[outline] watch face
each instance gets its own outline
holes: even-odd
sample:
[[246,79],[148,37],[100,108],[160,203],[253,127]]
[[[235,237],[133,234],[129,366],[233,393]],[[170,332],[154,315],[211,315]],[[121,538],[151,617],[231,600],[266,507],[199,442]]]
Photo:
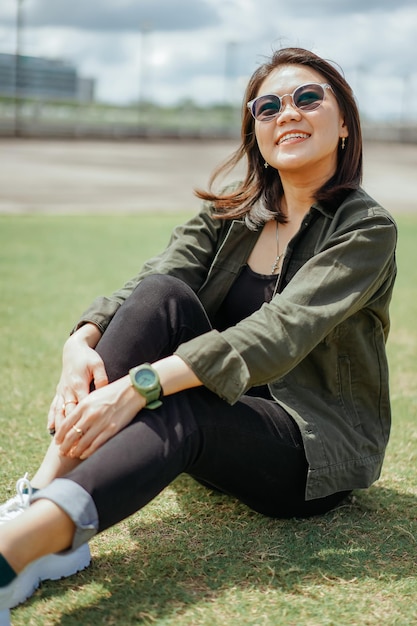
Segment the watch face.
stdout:
[[155,373],[151,370],[144,369],[136,372],[135,375],[135,380],[137,384],[141,387],[146,388],[150,388],[154,386],[157,380]]

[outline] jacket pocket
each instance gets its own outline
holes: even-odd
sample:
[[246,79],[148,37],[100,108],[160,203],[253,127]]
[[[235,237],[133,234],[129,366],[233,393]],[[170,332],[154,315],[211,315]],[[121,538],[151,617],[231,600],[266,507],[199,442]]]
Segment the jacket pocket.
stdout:
[[352,380],[350,360],[348,356],[340,356],[338,360],[338,374],[339,392],[340,400],[344,409],[345,414],[350,424],[356,429],[361,427],[361,421],[357,412],[355,404],[352,386]]

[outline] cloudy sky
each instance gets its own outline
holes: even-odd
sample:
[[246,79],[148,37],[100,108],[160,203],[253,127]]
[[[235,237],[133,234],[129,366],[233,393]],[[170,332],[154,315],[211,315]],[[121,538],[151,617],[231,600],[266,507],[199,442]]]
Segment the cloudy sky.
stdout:
[[[308,48],[337,63],[354,89],[363,114],[374,119],[417,120],[417,0],[246,0],[70,0],[21,0],[23,13],[22,54],[65,59],[76,65],[81,75],[95,78],[97,99],[108,102],[127,103],[143,98],[173,103],[190,98],[202,104],[217,102],[240,102],[248,77],[265,56],[277,47],[294,45]],[[16,15],[18,0],[0,0],[0,52],[14,53],[16,49]]]

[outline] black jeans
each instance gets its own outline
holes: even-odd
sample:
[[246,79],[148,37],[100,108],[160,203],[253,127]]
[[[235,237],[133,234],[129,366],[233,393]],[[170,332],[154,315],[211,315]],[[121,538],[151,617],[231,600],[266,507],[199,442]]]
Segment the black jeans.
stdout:
[[[335,506],[346,494],[337,494],[317,500],[304,501],[307,465],[300,433],[294,421],[274,400],[247,394],[232,407],[203,386],[165,397],[162,406],[156,410],[143,409],[133,421],[66,477],[81,485],[92,496],[99,515],[100,532],[142,508],[184,471],[205,485],[235,497],[256,511],[272,517],[308,516],[325,512]],[[97,351],[103,358],[110,381],[125,375],[131,367],[146,361],[151,362],[171,354],[179,344],[209,330],[210,324],[201,303],[189,287],[177,279],[168,276],[156,275],[145,279],[119,309],[97,345]]]

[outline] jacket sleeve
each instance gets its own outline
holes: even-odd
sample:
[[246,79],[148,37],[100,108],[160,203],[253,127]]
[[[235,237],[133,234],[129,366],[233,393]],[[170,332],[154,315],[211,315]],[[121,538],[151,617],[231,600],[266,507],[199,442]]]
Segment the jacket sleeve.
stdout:
[[147,261],[137,275],[126,283],[123,287],[109,296],[101,296],[95,299],[87,310],[83,313],[74,330],[88,322],[94,323],[103,333],[118,309],[145,277],[154,274],[165,274],[175,276],[187,283],[196,292],[205,279],[217,246],[220,232],[223,226],[224,221],[213,219],[210,205],[205,203],[201,212],[182,225],[175,228],[172,234],[167,248],[160,254]]
[[192,368],[203,384],[227,401],[232,404],[251,386],[269,383],[284,376],[304,358],[339,324],[365,307],[372,306],[372,301],[379,297],[380,292],[391,287],[395,274],[396,226],[383,209],[365,206],[362,201],[362,211],[345,209],[345,216],[320,245],[316,253],[299,269],[285,288],[268,303],[263,305],[259,310],[236,325],[222,332],[212,331],[179,346],[177,353]]

